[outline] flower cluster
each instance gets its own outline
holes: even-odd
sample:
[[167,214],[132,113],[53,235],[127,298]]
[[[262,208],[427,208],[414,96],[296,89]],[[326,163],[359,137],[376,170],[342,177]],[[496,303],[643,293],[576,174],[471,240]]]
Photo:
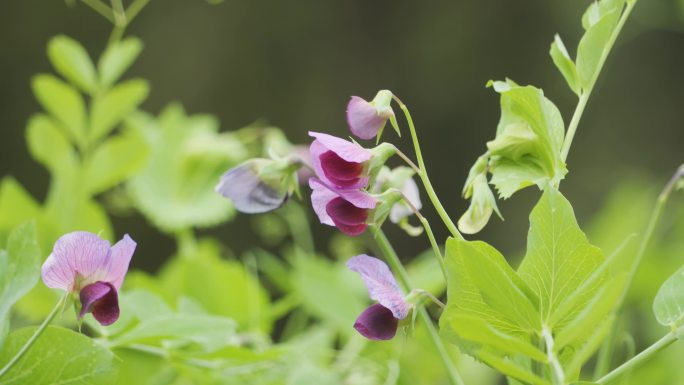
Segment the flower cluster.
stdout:
[[[367,149],[356,143],[323,133],[309,132],[314,139],[310,147],[311,164],[316,175],[308,181],[312,191],[312,205],[321,223],[334,226],[347,235],[356,236],[364,232],[371,220],[371,213],[379,203],[377,198],[368,193],[369,182],[372,176],[377,174],[385,160],[394,153],[394,146],[381,144],[372,149]],[[381,91],[372,102],[368,102],[357,96],[352,97],[347,108],[347,121],[352,133],[362,139],[371,139],[380,134],[388,119],[394,116],[389,104],[392,94],[388,91]]]

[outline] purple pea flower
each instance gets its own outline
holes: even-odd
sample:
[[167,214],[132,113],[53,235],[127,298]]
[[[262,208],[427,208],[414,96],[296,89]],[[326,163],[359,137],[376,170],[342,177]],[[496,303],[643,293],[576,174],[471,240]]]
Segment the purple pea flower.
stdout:
[[353,236],[359,235],[365,231],[368,225],[367,223],[370,210],[374,209],[377,203],[376,199],[367,193],[361,190],[340,190],[332,188],[326,185],[320,180],[316,178],[311,178],[308,183],[312,189],[311,199],[313,208],[321,223],[332,226],[336,226],[339,230],[348,235]]
[[269,159],[255,158],[246,161],[230,169],[222,175],[220,181],[215,187],[215,191],[232,201],[234,208],[240,212],[249,214],[269,212],[279,208],[286,202],[289,197],[289,193],[278,190],[277,184],[281,181],[279,180],[269,182],[259,175],[259,169],[274,163],[275,161]]
[[390,91],[384,90],[378,93],[373,101],[369,102],[358,96],[352,96],[348,103],[346,113],[348,126],[354,135],[362,139],[367,140],[374,138],[384,127],[388,120],[394,116],[394,113],[390,106],[392,95]]
[[364,148],[357,144],[331,135],[309,131],[309,135],[315,138],[310,147],[311,160],[313,168],[319,178],[329,185],[342,189],[354,189],[366,187],[369,179],[367,173],[368,167],[367,163],[373,156],[372,151]]
[[79,231],[66,234],[59,238],[55,244],[53,251],[42,266],[42,279],[47,287],[65,290],[74,294],[78,293],[81,304],[79,319],[91,312],[96,320],[104,326],[114,323],[119,318],[118,292],[127,272],[130,261],[137,244],[127,234],[111,248],[109,242],[92,233]]
[[378,302],[364,310],[354,323],[354,328],[365,337],[372,340],[389,340],[395,336],[398,326],[398,322],[406,317],[411,309],[411,305],[405,301],[404,297],[396,282],[387,264],[377,258],[363,254],[350,258],[346,264],[349,269],[360,274],[368,290],[370,298]]

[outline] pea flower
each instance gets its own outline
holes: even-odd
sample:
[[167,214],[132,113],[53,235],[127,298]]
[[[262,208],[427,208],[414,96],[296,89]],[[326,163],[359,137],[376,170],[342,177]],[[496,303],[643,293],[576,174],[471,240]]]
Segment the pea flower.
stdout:
[[331,135],[309,131],[309,135],[315,138],[310,147],[311,160],[313,168],[319,178],[329,185],[342,189],[354,189],[366,187],[369,179],[368,174],[368,162],[373,156],[373,152],[357,144]]
[[52,252],[42,266],[42,279],[47,287],[65,290],[79,296],[81,307],[79,315],[79,319],[91,312],[95,319],[104,326],[114,323],[119,318],[118,292],[123,281],[136,246],[136,242],[131,239],[127,234],[113,246],[95,234],[87,232],[79,231],[66,234],[59,238],[55,244]]
[[402,293],[397,284],[395,279],[386,263],[374,257],[363,254],[350,258],[346,265],[349,269],[360,274],[368,290],[370,298],[378,302],[364,310],[354,323],[354,328],[365,337],[372,340],[389,340],[395,336],[399,321],[407,316],[411,308],[410,304],[406,302]]
[[272,178],[267,178],[261,175],[261,170],[276,164],[277,161],[263,158],[254,158],[246,161],[230,169],[222,175],[219,182],[215,188],[216,192],[231,200],[235,209],[243,213],[262,213],[274,210],[282,206],[290,195],[279,186],[287,173],[277,169]]
[[369,102],[358,96],[352,96],[348,103],[346,113],[348,126],[354,135],[362,139],[367,140],[374,138],[379,134],[386,124],[388,120],[394,118],[394,113],[390,105],[393,96],[391,92],[387,90],[381,90],[371,102]]
[[309,183],[312,190],[311,200],[313,208],[321,223],[332,226],[336,226],[339,230],[348,235],[353,236],[361,235],[366,229],[370,210],[374,209],[377,203],[376,199],[367,193],[361,190],[340,190],[332,188],[326,185],[317,178],[310,178]]

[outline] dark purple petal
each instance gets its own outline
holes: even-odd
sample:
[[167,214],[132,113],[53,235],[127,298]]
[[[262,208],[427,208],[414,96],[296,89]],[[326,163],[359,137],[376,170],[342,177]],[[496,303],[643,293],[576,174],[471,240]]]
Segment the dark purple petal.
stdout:
[[334,223],[340,230],[346,234],[353,236],[359,235],[364,232],[367,227],[366,222],[368,215],[368,210],[354,206],[353,204],[341,197],[336,197],[327,203],[326,207],[326,211]]
[[371,340],[388,340],[393,338],[396,334],[398,326],[398,321],[393,315],[392,311],[379,304],[373,304],[362,312],[354,324],[354,328],[363,336]]
[[80,293],[81,309],[79,316],[81,318],[91,311],[94,317],[101,325],[106,326],[115,322],[119,317],[118,295],[115,287],[109,283],[99,281],[92,284],[88,285],[81,289]]
[[377,109],[371,104],[365,100],[356,96],[352,96],[348,104],[346,113],[348,125],[353,134],[362,139],[368,140],[374,138],[382,127],[386,124],[388,117],[379,116]]
[[263,159],[254,159],[243,163],[229,170],[222,176],[220,181],[215,190],[225,197],[230,199],[237,210],[244,213],[261,213],[274,210],[282,206],[288,198],[287,194],[283,194],[262,181],[257,174],[256,168],[259,161],[263,161]]
[[[335,227],[335,223],[330,216],[327,210],[327,205],[334,199],[338,197],[342,198],[358,209],[374,209],[378,201],[367,193],[361,190],[340,190],[329,187],[320,180],[316,178],[310,178],[309,183],[312,190],[311,201],[314,209],[321,223]],[[349,229],[349,231],[358,234],[367,228],[365,224],[358,226],[351,226],[357,229]]]
[[[329,150],[320,155],[321,167],[324,174],[331,183],[340,188],[359,188],[359,182],[363,176],[364,168],[363,163],[349,162],[343,159],[334,152]],[[367,183],[368,178],[364,178],[364,183],[362,185]]]

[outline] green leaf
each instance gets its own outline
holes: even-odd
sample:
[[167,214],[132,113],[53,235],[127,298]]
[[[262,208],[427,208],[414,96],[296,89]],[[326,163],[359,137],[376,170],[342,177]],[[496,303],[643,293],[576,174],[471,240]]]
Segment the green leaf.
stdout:
[[6,176],[0,183],[0,233],[8,231],[21,223],[37,218],[40,214],[40,206],[30,194],[26,191],[22,185],[11,176]]
[[590,244],[577,224],[572,207],[568,201],[556,189],[548,189],[530,214],[530,230],[528,236],[528,248],[527,253],[518,270],[518,274],[525,280],[539,297],[541,302],[540,313],[545,325],[553,329],[560,321],[555,313],[562,304],[576,294],[576,290],[581,286],[604,261],[604,257],[600,249]]
[[98,68],[100,76],[100,84],[103,89],[107,89],[119,79],[119,78],[130,66],[138,57],[143,47],[142,42],[136,38],[130,37],[109,45],[100,58],[98,64]]
[[0,343],[4,335],[3,331],[8,330],[9,314],[12,305],[28,292],[36,284],[39,275],[40,249],[37,242],[35,226],[32,222],[18,227],[10,233],[7,243],[7,250],[0,250],[0,297]]
[[203,241],[191,254],[174,257],[168,264],[164,266],[160,274],[161,284],[170,302],[176,302],[180,297],[185,296],[193,299],[212,314],[225,316],[235,320],[241,330],[259,330],[269,332],[272,324],[267,308],[269,301],[268,294],[255,278],[239,262],[224,260],[220,258],[219,246],[213,242]]
[[135,111],[142,102],[146,99],[149,92],[149,87],[146,81],[139,79],[133,79],[117,85],[101,96],[95,97],[93,103],[92,110],[90,131],[89,135],[91,142],[95,142],[108,134],[128,115]]
[[490,158],[489,169],[492,175],[492,181],[502,198],[507,198],[515,191],[535,183],[541,190],[560,181],[567,172],[565,164],[561,158],[560,152],[564,138],[564,125],[561,114],[552,102],[546,98],[541,90],[531,86],[520,87],[511,81],[492,83],[495,90],[501,94],[501,117],[497,127],[496,139],[488,143]]
[[62,131],[45,115],[41,114],[36,114],[29,121],[26,134],[28,147],[32,157],[45,166],[53,175],[53,177],[59,177],[65,174],[73,174],[73,169],[77,167],[78,160],[75,151]]
[[[68,384],[92,384],[105,385],[117,383],[118,362],[113,353],[96,343],[91,339],[83,335],[64,328],[49,326],[25,354],[0,381],[0,385],[20,384],[43,385]],[[10,334],[0,355],[0,367],[4,366],[19,350],[33,334],[36,328],[30,327],[17,330]]]
[[609,41],[620,16],[620,12],[617,9],[601,16],[599,20],[588,29],[580,41],[577,54],[577,72],[580,83],[584,89],[591,86],[597,73],[601,59],[607,52]]
[[214,188],[224,172],[241,161],[249,155],[243,143],[234,133],[218,133],[218,123],[213,117],[203,116],[187,116],[179,105],[172,105],[164,110],[158,119],[142,114],[137,114],[130,121],[130,128],[139,131],[146,139],[150,152],[146,166],[128,183],[128,190],[136,207],[152,222],[163,231],[171,232],[190,227],[203,227],[216,225],[230,219],[235,212],[229,201],[215,192]]
[[56,71],[66,78],[70,82],[89,94],[93,94],[97,88],[97,75],[93,64],[88,54],[81,44],[75,40],[64,35],[60,35],[51,39],[48,45],[48,56]]
[[167,341],[180,341],[196,343],[209,351],[213,351],[221,347],[234,342],[236,324],[233,320],[224,317],[198,314],[185,314],[180,313],[174,314],[161,315],[141,320],[135,327],[112,339],[111,344],[119,347],[135,343],[156,344],[163,344]]
[[530,384],[539,385],[551,385],[549,382],[533,373],[522,368],[511,360],[508,360],[494,353],[487,351],[481,352],[479,357],[490,366],[507,375]]
[[659,323],[666,326],[676,327],[681,325],[684,318],[684,266],[683,266],[665,281],[658,291],[653,303],[653,310],[656,318]]
[[85,177],[83,182],[86,183],[87,189],[93,195],[103,192],[126,180],[144,166],[148,151],[147,144],[144,139],[134,133],[130,132],[109,138],[96,149],[85,170]]
[[34,94],[45,110],[50,113],[64,130],[68,133],[69,139],[80,146],[84,146],[87,142],[86,127],[86,113],[84,101],[76,89],[51,75],[43,74],[34,77],[32,84]]
[[448,279],[448,297],[453,298],[460,298],[459,302],[451,300],[444,314],[448,314],[451,307],[455,313],[478,314],[487,323],[505,332],[526,332],[540,330],[539,316],[536,306],[538,300],[527,286],[520,278],[496,249],[484,242],[478,241],[472,242],[450,238],[446,245],[446,263]]
[[575,94],[579,95],[581,92],[581,86],[578,78],[576,66],[569,54],[559,35],[557,33],[554,38],[554,42],[551,44],[550,55],[554,63],[565,79],[568,85]]
[[[292,282],[295,291],[302,300],[302,305],[306,311],[336,327],[339,331],[348,335],[354,332],[352,326],[354,321],[367,305],[363,298],[365,292],[362,281],[344,266],[340,264],[333,264],[323,259],[301,256],[293,263]],[[329,306],[332,302],[336,306]]]

